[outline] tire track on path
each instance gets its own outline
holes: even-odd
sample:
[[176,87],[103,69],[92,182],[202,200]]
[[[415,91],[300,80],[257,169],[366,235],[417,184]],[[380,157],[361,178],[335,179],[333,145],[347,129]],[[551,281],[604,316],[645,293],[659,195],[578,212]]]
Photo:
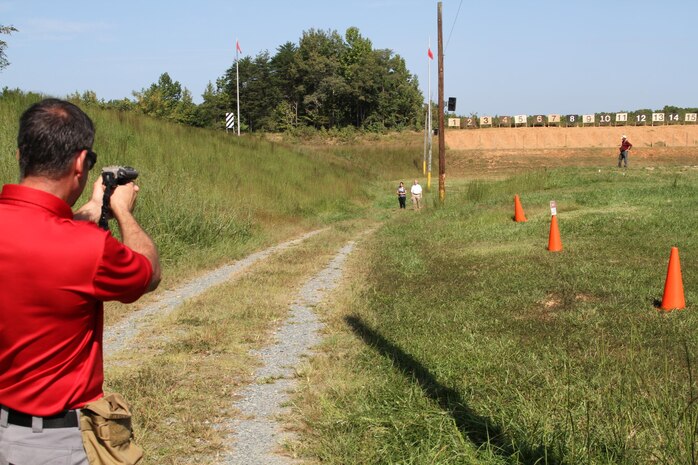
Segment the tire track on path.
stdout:
[[299,462],[275,453],[285,440],[294,436],[290,433],[284,432],[276,417],[288,410],[283,407],[297,383],[295,377],[296,369],[302,357],[321,341],[320,331],[324,325],[312,309],[339,285],[346,259],[356,245],[353,240],[343,246],[326,267],[304,284],[290,309],[290,316],[275,333],[276,343],[260,350],[251,352],[262,360],[263,364],[254,374],[254,382],[237,393],[240,398],[233,406],[240,411],[241,416],[217,427],[231,431],[231,450],[224,458],[220,465],[288,465]]
[[223,266],[207,273],[177,288],[167,291],[159,297],[158,301],[145,307],[106,329],[104,334],[103,351],[106,357],[110,357],[119,352],[136,344],[136,336],[140,333],[151,329],[151,335],[155,320],[167,315],[187,299],[197,296],[212,287],[227,281],[239,275],[249,267],[277,252],[282,251],[299,244],[308,239],[329,229],[325,228],[307,233],[296,239],[281,243],[250,255],[231,264]]

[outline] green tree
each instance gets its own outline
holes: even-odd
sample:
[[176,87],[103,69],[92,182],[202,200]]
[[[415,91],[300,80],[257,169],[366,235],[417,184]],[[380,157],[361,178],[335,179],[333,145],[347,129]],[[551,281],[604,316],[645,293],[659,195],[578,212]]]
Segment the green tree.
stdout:
[[399,129],[411,127],[416,128],[419,124],[423,99],[419,86],[417,77],[411,74],[407,68],[405,61],[401,56],[392,54],[391,50],[384,50],[381,54],[380,66],[382,67],[384,76],[379,96],[378,117],[382,118],[384,126],[391,129]]
[[[132,93],[136,99],[135,107],[139,111],[147,115],[170,120],[179,121],[182,117],[181,109],[183,93],[181,84],[177,81],[173,81],[168,73],[164,72],[160,77],[157,83],[153,83],[148,89],[143,89],[139,92]],[[191,94],[187,97],[191,100]]]
[[273,79],[272,83],[276,86],[280,94],[282,100],[275,109],[273,115],[274,124],[277,126],[276,131],[281,128],[290,129],[298,124],[298,114],[301,101],[301,97],[297,84],[297,71],[295,67],[296,56],[298,49],[292,42],[287,42],[277,48],[277,53],[271,60],[271,70]]
[[344,51],[344,44],[342,39],[336,31],[325,31],[312,29],[303,33],[299,43],[298,52],[296,56],[295,68],[298,81],[297,87],[303,98],[299,116],[310,125],[318,128],[333,126],[343,109],[338,107],[346,90],[344,79],[341,73],[341,67],[340,58]]
[[357,28],[351,26],[345,33],[346,46],[341,59],[343,76],[348,86],[346,95],[347,123],[357,126],[362,126],[366,117],[376,109],[377,99],[377,91],[380,81],[380,72],[371,41],[362,37]]
[[193,100],[191,92],[186,88],[182,88],[181,97],[178,101],[173,110],[173,112],[170,116],[171,119],[179,123],[192,126],[198,126],[197,113],[197,107]]
[[[390,50],[374,50],[371,40],[362,36],[357,28],[349,27],[343,37],[336,32],[312,29],[303,33],[297,46],[290,42],[282,44],[272,58],[266,50],[253,58],[245,57],[239,60],[240,109],[243,126],[251,130],[288,130],[301,124],[318,128],[333,128],[350,126],[377,129],[397,129],[417,126],[422,119],[422,97],[416,78],[407,69],[404,60]],[[234,63],[224,74],[222,87],[232,107],[237,103],[236,67]],[[209,89],[207,99],[215,100],[213,89]]]
[[224,78],[219,78],[216,82],[216,86],[209,82],[202,96],[203,102],[197,108],[196,126],[215,128],[225,128],[225,113],[235,111],[230,99],[224,88],[226,83]]
[[[10,64],[5,53],[7,45],[6,41],[0,40],[0,71],[5,68]],[[13,32],[17,32],[17,29],[12,26],[6,26],[0,25],[0,34],[5,34],[9,35]]]
[[[252,131],[273,129],[274,124],[272,115],[274,110],[282,100],[281,92],[274,82],[269,52],[265,51],[258,54],[255,58],[245,57],[239,60],[240,98],[240,117],[242,125]],[[233,105],[237,107],[236,69],[234,65],[226,72],[226,91]]]

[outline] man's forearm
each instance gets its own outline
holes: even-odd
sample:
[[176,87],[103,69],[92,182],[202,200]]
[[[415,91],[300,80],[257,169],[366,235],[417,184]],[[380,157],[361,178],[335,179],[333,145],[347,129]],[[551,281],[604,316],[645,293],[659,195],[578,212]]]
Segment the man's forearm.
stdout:
[[148,290],[151,291],[157,288],[161,278],[161,274],[159,256],[157,249],[153,241],[148,235],[140,226],[130,212],[118,213],[114,212],[114,215],[119,225],[123,243],[134,251],[144,255],[151,263],[153,270],[153,275]]
[[82,221],[88,221],[98,223],[101,215],[101,206],[90,200],[86,204],[76,211],[74,212],[73,217],[75,220]]

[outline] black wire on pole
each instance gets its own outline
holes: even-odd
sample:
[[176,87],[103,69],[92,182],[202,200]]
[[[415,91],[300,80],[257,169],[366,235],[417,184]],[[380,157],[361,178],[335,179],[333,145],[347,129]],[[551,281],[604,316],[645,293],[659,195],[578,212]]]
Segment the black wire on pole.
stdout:
[[463,2],[463,0],[461,0],[452,26],[447,40],[445,50],[447,50],[450,42],[451,36],[455,27],[456,22]]

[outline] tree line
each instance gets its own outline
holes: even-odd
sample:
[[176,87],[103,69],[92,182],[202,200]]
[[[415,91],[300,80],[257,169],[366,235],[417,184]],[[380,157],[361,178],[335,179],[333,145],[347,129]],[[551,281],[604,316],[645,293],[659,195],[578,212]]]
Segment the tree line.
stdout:
[[[410,73],[403,58],[389,49],[374,49],[372,42],[361,35],[357,28],[351,26],[342,37],[337,31],[311,29],[304,32],[297,43],[287,42],[278,47],[274,56],[265,50],[254,56],[241,57],[238,62],[241,130],[246,131],[290,131],[300,129],[354,128],[370,131],[417,129],[423,122],[423,99],[416,76]],[[151,86],[133,92],[133,99],[102,101],[91,91],[69,95],[74,100],[124,111],[132,111],[192,126],[221,129],[225,127],[225,113],[237,111],[236,62],[233,62],[223,75],[206,86],[200,104],[194,103],[191,92],[165,72]]]

